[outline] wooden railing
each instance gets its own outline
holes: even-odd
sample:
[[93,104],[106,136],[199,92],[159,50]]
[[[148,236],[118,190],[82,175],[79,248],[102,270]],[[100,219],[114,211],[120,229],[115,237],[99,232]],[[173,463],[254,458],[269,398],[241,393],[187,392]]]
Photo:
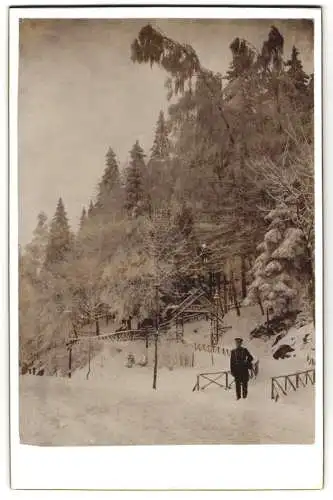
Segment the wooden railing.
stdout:
[[[203,390],[212,384],[215,384],[222,388],[226,390],[230,389],[233,382],[234,382],[233,378],[231,381],[231,373],[228,371],[218,371],[220,372],[215,372],[201,373],[197,375],[196,383],[192,390],[192,392],[196,391]],[[204,385],[199,385],[202,380],[206,382]]]
[[315,384],[315,371],[316,370],[312,369],[307,370],[290,374],[274,377],[271,378],[271,399],[277,401],[281,394],[287,395],[288,390],[292,390],[296,391],[299,387],[306,387],[309,383],[313,385]]
[[[42,367],[30,367],[26,369],[25,373],[26,373],[39,376],[43,376],[45,373],[45,367],[41,366]],[[22,373],[22,369],[20,372]]]

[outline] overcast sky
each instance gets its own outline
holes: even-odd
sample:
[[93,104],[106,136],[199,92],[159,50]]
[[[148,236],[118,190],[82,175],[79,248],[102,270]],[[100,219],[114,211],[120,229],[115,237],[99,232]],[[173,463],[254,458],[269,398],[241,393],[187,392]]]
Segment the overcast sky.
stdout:
[[[38,212],[43,209],[49,217],[53,215],[58,197],[62,196],[72,225],[76,227],[83,205],[87,205],[96,191],[96,185],[104,169],[104,159],[108,146],[112,146],[122,166],[127,161],[128,153],[137,138],[147,153],[151,148],[154,127],[160,109],[167,110],[166,91],[164,87],[165,73],[148,65],[133,64],[130,59],[130,44],[147,20],[53,20],[22,21],[20,30],[19,113],[20,243],[25,244],[30,240]],[[279,28],[285,39],[285,52],[289,53],[293,44],[300,49],[304,66],[309,73],[313,70],[313,47],[312,32],[307,23],[302,21],[251,20],[247,21],[209,20],[201,21],[161,19],[150,23],[157,25],[172,38],[192,44],[199,56],[203,65],[224,74],[230,62],[229,44],[237,36],[246,39],[259,48],[273,23]]]

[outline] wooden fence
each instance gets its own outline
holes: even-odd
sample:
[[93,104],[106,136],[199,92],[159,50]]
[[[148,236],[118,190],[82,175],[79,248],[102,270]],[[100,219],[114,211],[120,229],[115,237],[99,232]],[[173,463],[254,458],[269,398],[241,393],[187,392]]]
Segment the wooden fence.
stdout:
[[306,387],[310,382],[313,386],[315,383],[315,369],[310,369],[300,372],[298,372],[286,375],[277,376],[271,378],[271,399],[277,401],[281,394],[287,395],[288,390],[292,390],[296,391],[300,387]]
[[[235,380],[230,380],[231,374],[229,371],[220,371],[218,372],[213,372],[201,373],[197,375],[196,383],[192,390],[192,392],[196,391],[203,390],[212,384],[215,384],[222,388],[226,390],[230,389],[232,384]],[[204,385],[200,385],[201,380],[205,382]]]

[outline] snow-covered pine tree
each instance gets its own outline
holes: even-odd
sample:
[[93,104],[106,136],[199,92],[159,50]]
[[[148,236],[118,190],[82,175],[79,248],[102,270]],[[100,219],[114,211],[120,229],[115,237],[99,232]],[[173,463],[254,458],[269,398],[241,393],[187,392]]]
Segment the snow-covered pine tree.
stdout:
[[170,200],[174,189],[175,180],[174,175],[174,165],[171,156],[171,142],[169,136],[169,126],[165,118],[163,111],[160,111],[155,130],[154,140],[152,145],[150,158],[147,165],[147,174],[144,187],[147,194],[149,212],[151,213],[155,210],[163,210],[163,204],[167,199]]
[[151,149],[151,160],[165,160],[169,157],[170,149],[170,143],[168,135],[168,130],[163,111],[161,110],[159,114],[158,120],[156,126],[155,135],[153,145]]
[[95,207],[93,202],[94,201],[90,200],[88,210],[88,218],[91,218],[94,214],[95,210],[94,212]]
[[87,221],[87,212],[85,207],[83,207],[80,218],[79,229],[80,231],[83,230]]
[[126,194],[125,207],[129,215],[134,216],[140,215],[144,211],[146,203],[144,189],[144,178],[146,166],[144,159],[144,152],[137,140],[130,151],[131,160],[127,170],[127,173],[125,187]]
[[193,211],[189,204],[183,201],[175,217],[175,221],[176,229],[184,240],[190,240],[193,238],[194,224],[194,216]]
[[291,54],[290,59],[287,60],[286,65],[287,70],[286,73],[291,80],[293,82],[298,93],[305,93],[307,89],[307,86],[309,78],[303,69],[302,63],[299,57],[299,52],[297,48],[293,45]]
[[27,244],[24,250],[22,257],[25,263],[25,269],[27,273],[29,273],[30,277],[34,279],[39,275],[39,273],[43,266],[45,258],[46,250],[48,239],[48,230],[49,232],[48,222],[46,214],[43,211],[38,214],[37,221],[38,219],[37,225],[33,233],[33,237],[30,243]]
[[313,104],[314,88],[314,73],[310,74],[308,82],[308,94],[310,98],[310,102],[312,102],[312,106],[313,108]]
[[110,147],[107,152],[106,157],[106,166],[102,178],[99,183],[98,187],[98,191],[96,203],[96,209],[97,213],[102,214],[107,214],[112,211],[115,192],[119,189],[120,185],[119,167],[117,161],[116,156],[112,148]]
[[88,226],[91,222],[89,219],[87,210],[85,206],[83,206],[79,222],[79,225],[75,240],[73,255],[76,259],[77,258],[83,254],[84,250],[84,239],[85,241]]
[[175,245],[174,254],[175,275],[183,290],[190,289],[192,285],[193,277],[196,273],[192,268],[196,266],[197,252],[198,244],[195,237],[194,226],[194,214],[191,206],[183,200],[175,216],[174,221],[177,245]]
[[294,223],[296,214],[292,206],[281,204],[267,214],[266,219],[269,224],[268,229],[263,242],[258,245],[260,253],[255,262],[252,271],[254,280],[249,287],[246,303],[261,303],[264,309],[273,310],[275,315],[299,308],[303,298],[304,282],[307,278],[305,270],[307,259],[306,242],[302,232]]
[[232,81],[240,77],[244,76],[244,72],[248,71],[252,66],[255,61],[255,55],[254,51],[250,48],[248,44],[244,39],[239,39],[237,36],[230,45],[229,47],[232,53],[232,61],[227,72],[226,77],[227,81]]
[[64,261],[72,249],[73,243],[73,236],[71,232],[64,204],[62,198],[59,198],[54,216],[51,223],[50,228],[48,241],[46,249],[46,255],[45,264],[46,268],[50,268],[54,264],[60,263]]

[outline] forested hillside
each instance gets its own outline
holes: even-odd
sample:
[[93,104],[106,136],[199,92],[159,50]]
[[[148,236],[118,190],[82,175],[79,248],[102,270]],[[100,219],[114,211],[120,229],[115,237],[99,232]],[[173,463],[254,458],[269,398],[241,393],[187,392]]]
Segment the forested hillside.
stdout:
[[[230,41],[231,64],[227,73],[222,75],[203,68],[193,47],[180,44],[147,25],[138,34],[131,47],[134,72],[136,64],[157,65],[165,70],[168,113],[161,112],[156,118],[155,135],[150,151],[145,152],[135,136],[130,151],[130,159],[125,169],[120,169],[116,154],[117,144],[111,144],[105,152],[105,169],[101,179],[96,179],[97,191],[82,209],[79,228],[71,228],[66,211],[66,200],[60,198],[52,216],[40,212],[31,242],[19,251],[20,362],[30,364],[37,355],[47,363],[48,354],[64,343],[70,331],[78,332],[87,320],[99,335],[98,318],[106,312],[119,323],[129,317],[150,318],[156,313],[156,286],[159,291],[159,309],[162,313],[169,304],[176,303],[207,275],[207,268],[235,280],[239,300],[258,305],[264,314],[268,309],[271,317],[295,310],[303,312],[309,322],[314,320],[314,118],[313,75],[305,74],[297,46],[289,53],[284,53],[284,37],[273,26],[258,49],[239,37]],[[201,258],[204,244],[209,257]]]

